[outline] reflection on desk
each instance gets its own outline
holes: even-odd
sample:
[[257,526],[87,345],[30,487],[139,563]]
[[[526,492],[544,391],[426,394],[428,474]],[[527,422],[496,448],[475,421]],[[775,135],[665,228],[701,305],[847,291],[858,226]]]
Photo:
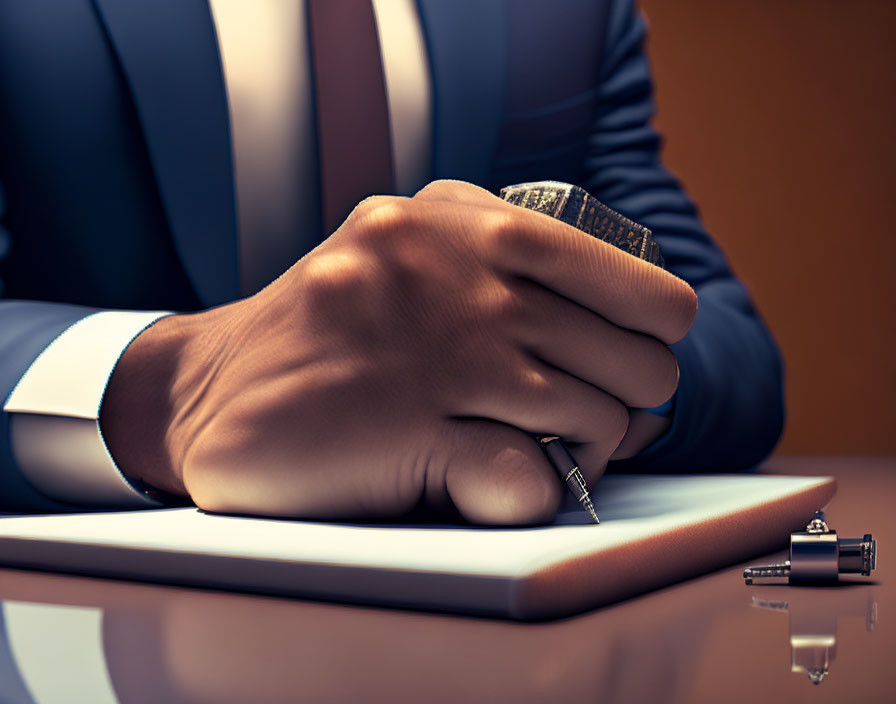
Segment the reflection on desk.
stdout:
[[874,588],[865,587],[857,582],[848,582],[826,590],[796,589],[788,590],[785,601],[783,595],[753,596],[750,604],[754,607],[789,613],[791,664],[791,671],[806,674],[811,682],[817,686],[830,672],[830,664],[836,656],[837,626],[840,618],[857,616],[864,619],[866,631],[872,632],[877,622],[877,602]]
[[[884,559],[872,582],[854,586],[813,588],[744,586],[741,564],[603,609],[560,621],[526,623],[324,603],[15,570],[0,569],[3,632],[14,636],[9,648],[0,638],[0,702],[84,702],[235,704],[249,702],[503,702],[526,703],[727,702],[889,702],[891,657],[896,650],[896,629],[886,616],[896,599],[885,587],[894,567]],[[896,481],[896,462],[867,460],[776,461],[768,469],[783,473],[836,474],[841,488],[828,513],[844,531],[874,530],[884,549],[896,536],[888,518]],[[787,602],[793,635],[830,633],[830,618],[834,623],[835,665],[821,687],[812,687],[790,672],[791,651],[786,620],[778,611],[752,607],[754,596],[761,602]],[[879,604],[883,616],[869,634],[866,622],[869,601]],[[803,614],[828,614],[820,625],[799,626]],[[802,666],[817,666],[800,652],[793,661]]]

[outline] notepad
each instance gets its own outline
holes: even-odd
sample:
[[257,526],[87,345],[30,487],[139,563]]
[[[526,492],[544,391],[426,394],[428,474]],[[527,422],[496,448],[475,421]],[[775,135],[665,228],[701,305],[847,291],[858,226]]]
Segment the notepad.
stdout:
[[4,565],[290,596],[528,619],[564,616],[622,599],[781,548],[835,493],[833,478],[750,475],[620,476],[603,477],[594,493],[602,523],[595,526],[577,504],[565,503],[553,525],[527,528],[481,528],[458,525],[357,524],[281,520],[208,514],[194,508],[0,518],[0,562]]

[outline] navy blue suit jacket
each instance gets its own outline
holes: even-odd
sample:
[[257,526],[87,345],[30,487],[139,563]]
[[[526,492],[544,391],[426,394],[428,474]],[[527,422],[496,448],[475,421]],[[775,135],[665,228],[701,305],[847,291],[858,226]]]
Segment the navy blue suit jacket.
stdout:
[[[226,94],[213,23],[206,0],[37,0],[0,4],[0,360],[0,399],[5,398],[39,353],[63,330],[89,313],[105,308],[197,310],[237,298],[237,229]],[[670,270],[691,283],[699,295],[699,311],[689,335],[674,347],[681,373],[671,431],[639,457],[615,464],[618,470],[732,470],[755,464],[772,450],[783,425],[782,366],[775,344],[724,257],[703,228],[692,203],[659,159],[660,139],[649,123],[653,111],[651,79],[643,48],[645,28],[629,0],[553,0],[550,13],[536,0],[417,0],[429,54],[434,96],[433,178],[458,178],[493,189],[512,182],[551,179],[580,184],[611,207],[654,230]],[[22,509],[62,509],[31,487],[16,467],[9,441],[8,416],[0,412],[0,503]],[[325,233],[299,233],[311,249]]]

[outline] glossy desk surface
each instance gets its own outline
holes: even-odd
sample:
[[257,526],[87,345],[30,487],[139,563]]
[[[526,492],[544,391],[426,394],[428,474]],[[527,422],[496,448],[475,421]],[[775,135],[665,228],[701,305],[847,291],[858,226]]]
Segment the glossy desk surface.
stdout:
[[[46,650],[46,668],[66,676],[60,661],[71,646],[64,625],[68,611],[96,614],[102,653],[115,697],[121,702],[191,702],[215,704],[277,702],[588,702],[893,702],[896,648],[896,562],[888,558],[896,542],[896,458],[773,457],[762,469],[771,473],[835,475],[840,489],[827,511],[828,523],[844,537],[859,537],[870,531],[878,541],[879,566],[871,579],[857,578],[829,587],[745,586],[740,564],[571,619],[528,624],[477,618],[322,603],[7,569],[0,569],[0,598],[6,603],[43,605],[44,626],[29,635]],[[818,686],[811,683],[805,669],[826,665],[829,673]],[[781,553],[749,562],[757,565],[786,558]],[[67,702],[83,701],[73,688]],[[0,703],[7,700],[0,680]]]

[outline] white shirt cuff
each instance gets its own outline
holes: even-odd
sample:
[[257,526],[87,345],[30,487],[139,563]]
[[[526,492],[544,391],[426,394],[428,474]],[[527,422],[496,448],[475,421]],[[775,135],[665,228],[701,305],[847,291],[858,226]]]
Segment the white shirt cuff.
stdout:
[[34,361],[8,397],[3,410],[11,415],[11,440],[14,459],[30,484],[49,497],[65,503],[102,508],[136,508],[162,505],[130,483],[117,467],[103,439],[99,424],[100,408],[108,381],[120,357],[134,338],[160,318],[170,314],[166,312],[103,311],[83,318],[59,335]]

